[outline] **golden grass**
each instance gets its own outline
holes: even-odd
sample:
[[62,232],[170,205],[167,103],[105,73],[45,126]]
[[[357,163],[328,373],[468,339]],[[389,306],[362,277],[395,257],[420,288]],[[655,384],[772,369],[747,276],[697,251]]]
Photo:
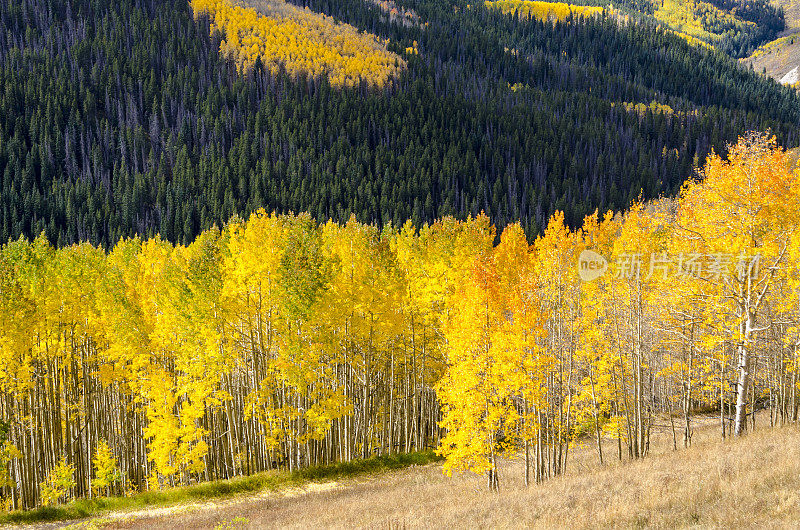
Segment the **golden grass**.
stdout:
[[793,149],[789,149],[788,152],[790,156],[790,161],[793,165],[794,169],[800,167],[800,148],[795,148]]
[[616,462],[616,443],[608,440],[605,447],[606,457],[613,462],[601,467],[597,462],[596,450],[591,444],[575,448],[566,475],[529,488],[523,486],[520,462],[504,462],[501,468],[501,494],[486,493],[483,479],[467,474],[450,479],[442,475],[440,464],[412,468],[366,480],[346,482],[325,490],[309,491],[294,497],[253,498],[231,505],[173,515],[168,518],[153,517],[111,524],[113,528],[211,528],[237,521],[235,528],[408,527],[465,528],[480,527],[601,528],[624,527],[657,527],[747,528],[768,526],[793,527],[800,525],[800,428],[793,426],[771,429],[763,426],[743,439],[721,441],[713,419],[707,419],[705,428],[699,425],[691,448],[672,451],[671,432],[664,428],[654,435],[652,454],[642,462]]
[[[305,494],[310,491],[322,491],[336,487],[339,481],[376,475],[410,466],[418,466],[443,460],[433,451],[427,451],[386,455],[316,467],[309,467],[293,471],[273,470],[234,479],[205,482],[188,486],[138,493],[124,497],[101,497],[76,499],[65,505],[41,507],[34,510],[0,514],[0,527],[7,524],[47,525],[77,529],[102,527],[143,518],[163,518],[200,510],[217,510],[228,505],[276,496],[281,498]],[[70,524],[70,520],[81,520]]]

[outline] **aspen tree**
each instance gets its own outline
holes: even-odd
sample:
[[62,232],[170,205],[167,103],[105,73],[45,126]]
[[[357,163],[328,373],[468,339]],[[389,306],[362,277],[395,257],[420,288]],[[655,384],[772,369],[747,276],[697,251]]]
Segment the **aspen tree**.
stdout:
[[50,472],[46,481],[41,484],[43,504],[48,505],[56,503],[68,495],[70,489],[76,485],[74,478],[74,467],[66,462],[66,459],[62,459]]
[[496,492],[499,488],[497,456],[512,447],[517,415],[508,386],[501,381],[512,357],[504,342],[501,329],[505,316],[493,255],[478,256],[471,272],[459,284],[456,293],[463,301],[460,310],[452,315],[444,328],[447,342],[448,370],[437,388],[445,410],[442,425],[448,430],[439,452],[446,457],[445,471],[450,474],[454,471],[470,470],[487,475],[489,489]]
[[105,441],[99,441],[93,460],[94,476],[93,487],[99,492],[104,492],[106,496],[110,495],[114,487],[121,479],[121,475],[117,465],[117,461],[113,454],[111,449]]
[[[616,372],[619,368],[617,360],[618,355],[613,336],[606,313],[609,289],[613,289],[614,279],[605,274],[594,280],[581,283],[580,300],[581,305],[578,322],[579,334],[576,356],[583,373],[577,404],[590,408],[588,412],[584,410],[582,414],[589,417],[582,420],[583,425],[587,424],[593,429],[600,463],[604,462],[602,440],[603,434],[609,434],[613,437],[620,438],[619,433],[613,428],[614,404],[622,398],[614,384]],[[585,218],[582,229],[582,248],[590,250],[602,256],[611,256],[613,252],[613,245],[619,231],[619,224],[611,211],[602,218],[596,213]]]
[[576,370],[576,350],[578,335],[577,324],[580,312],[580,279],[576,268],[580,251],[580,235],[572,231],[565,225],[563,213],[557,212],[550,220],[543,234],[534,243],[534,273],[539,279],[536,295],[540,302],[544,331],[538,348],[550,359],[542,365],[545,375],[548,398],[545,409],[538,411],[538,424],[543,427],[542,435],[538,441],[540,455],[537,464],[537,478],[562,474],[566,467],[570,445],[574,429],[574,405],[579,383]]

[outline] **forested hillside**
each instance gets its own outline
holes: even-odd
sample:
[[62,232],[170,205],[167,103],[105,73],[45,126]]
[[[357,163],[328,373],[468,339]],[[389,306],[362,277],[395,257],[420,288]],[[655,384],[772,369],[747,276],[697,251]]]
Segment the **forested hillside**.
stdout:
[[784,16],[781,10],[773,6],[767,0],[713,0],[709,2],[697,1],[690,2],[682,0],[662,0],[654,2],[654,18],[681,32],[711,44],[721,51],[734,57],[746,57],[761,44],[774,38],[785,26]]
[[722,54],[693,46],[646,23],[624,25],[607,18],[572,19],[557,23],[524,20],[476,5],[432,0],[398,2],[399,8],[360,0],[313,0],[305,6],[389,41],[388,50],[403,57],[408,67],[380,89],[365,80],[352,88],[335,88],[327,77],[310,77],[289,66],[275,70],[258,61],[244,71],[219,50],[228,37],[212,29],[207,16],[195,16],[186,0],[1,0],[0,5],[0,240],[44,234],[56,246],[84,240],[111,247],[122,236],[159,234],[168,241],[190,243],[202,230],[263,208],[276,212],[309,211],[315,219],[345,221],[354,213],[361,222],[399,226],[411,218],[417,225],[451,214],[461,218],[485,211],[500,228],[518,219],[530,237],[541,231],[551,213],[561,208],[573,227],[597,207],[620,209],[636,198],[673,192],[712,148],[723,151],[725,144],[747,129],[772,129],[785,146],[797,145],[800,108],[795,93],[738,68]]
[[569,15],[590,16],[603,12],[619,19],[624,25],[632,17],[637,20],[648,20],[670,29],[693,43],[713,47],[733,57],[746,57],[760,45],[772,39],[786,27],[784,11],[765,0],[719,0],[710,2],[678,0],[623,0],[617,3],[600,0],[579,0],[580,5],[533,0],[499,0],[486,2],[486,6],[499,9],[506,13],[513,13],[523,18],[532,17],[544,20],[565,20]]

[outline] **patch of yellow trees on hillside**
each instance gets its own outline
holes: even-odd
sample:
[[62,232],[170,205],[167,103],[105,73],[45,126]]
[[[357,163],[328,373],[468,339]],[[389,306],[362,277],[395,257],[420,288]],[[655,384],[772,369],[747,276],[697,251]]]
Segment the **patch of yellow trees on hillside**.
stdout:
[[335,87],[355,86],[363,80],[373,86],[383,86],[392,78],[397,76],[406,64],[400,56],[388,51],[386,42],[369,33],[361,32],[349,25],[335,22],[332,18],[300,8],[279,0],[252,0],[240,3],[229,0],[191,0],[191,5],[196,15],[208,14],[212,21],[212,30],[219,29],[225,36],[220,51],[234,59],[242,72],[252,68],[259,58],[265,66],[274,72],[284,69],[293,76],[304,75],[315,77],[327,77]]
[[698,1],[694,2],[684,2],[680,0],[665,0],[653,3],[655,19],[662,23],[688,42],[693,45],[712,48],[725,37],[725,33],[715,33],[707,29],[704,25],[701,18],[702,13],[706,13],[718,20],[724,21],[728,28],[727,33],[732,34],[747,28],[754,29],[757,24],[739,17],[736,10],[726,11],[709,2]]
[[594,6],[583,6],[557,2],[549,2],[534,0],[497,0],[485,2],[486,7],[497,9],[504,13],[516,13],[521,17],[532,17],[539,20],[550,21],[565,21],[570,15],[585,17],[597,16],[603,14],[603,8]]

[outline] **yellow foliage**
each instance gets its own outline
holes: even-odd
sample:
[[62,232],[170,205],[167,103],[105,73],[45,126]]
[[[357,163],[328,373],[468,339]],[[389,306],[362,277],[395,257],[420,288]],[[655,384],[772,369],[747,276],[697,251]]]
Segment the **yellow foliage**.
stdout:
[[120,481],[122,477],[117,465],[117,461],[108,445],[105,441],[101,441],[98,445],[93,460],[93,464],[95,471],[95,478],[93,482],[93,486],[97,492],[101,492],[113,486]]
[[683,32],[670,30],[676,35],[680,37],[693,46],[702,47],[709,49],[714,49],[713,45],[705,41]]
[[660,113],[666,115],[674,115],[674,110],[668,105],[666,105],[653,101],[648,105],[641,103],[624,103],[625,109],[629,112],[635,112],[641,115],[645,114],[648,110],[654,114]]
[[48,505],[56,503],[66,496],[71,488],[75,486],[74,473],[75,470],[74,465],[66,463],[66,458],[64,458],[52,469],[48,475],[47,480],[40,485],[43,504]]
[[755,50],[749,57],[740,59],[740,63],[743,63],[751,61],[780,50],[791,43],[796,38],[793,34],[788,36],[780,37],[764,44]]
[[521,17],[531,17],[545,21],[563,21],[571,16],[588,17],[603,15],[603,8],[594,6],[583,6],[557,2],[550,2],[534,0],[494,0],[496,1],[485,1],[486,8],[497,9],[504,13],[515,13]]
[[702,22],[698,17],[698,12],[713,13],[714,17],[735,28],[748,27],[754,27],[755,23],[737,17],[734,10],[727,12],[719,8],[712,3],[702,1],[686,2],[682,0],[665,0],[654,3],[655,9],[654,17],[677,35],[683,38],[692,45],[703,46],[711,48],[726,35],[711,33],[704,28]]
[[213,22],[212,29],[219,29],[227,39],[221,43],[221,51],[235,60],[242,72],[251,69],[259,58],[268,70],[276,72],[283,68],[291,75],[327,76],[334,86],[353,86],[363,80],[372,85],[382,86],[399,74],[406,64],[402,58],[386,49],[387,43],[370,34],[361,32],[349,25],[335,22],[329,17],[302,9],[280,0],[254,0],[240,4],[230,0],[191,0],[191,5],[196,15],[207,14]]

